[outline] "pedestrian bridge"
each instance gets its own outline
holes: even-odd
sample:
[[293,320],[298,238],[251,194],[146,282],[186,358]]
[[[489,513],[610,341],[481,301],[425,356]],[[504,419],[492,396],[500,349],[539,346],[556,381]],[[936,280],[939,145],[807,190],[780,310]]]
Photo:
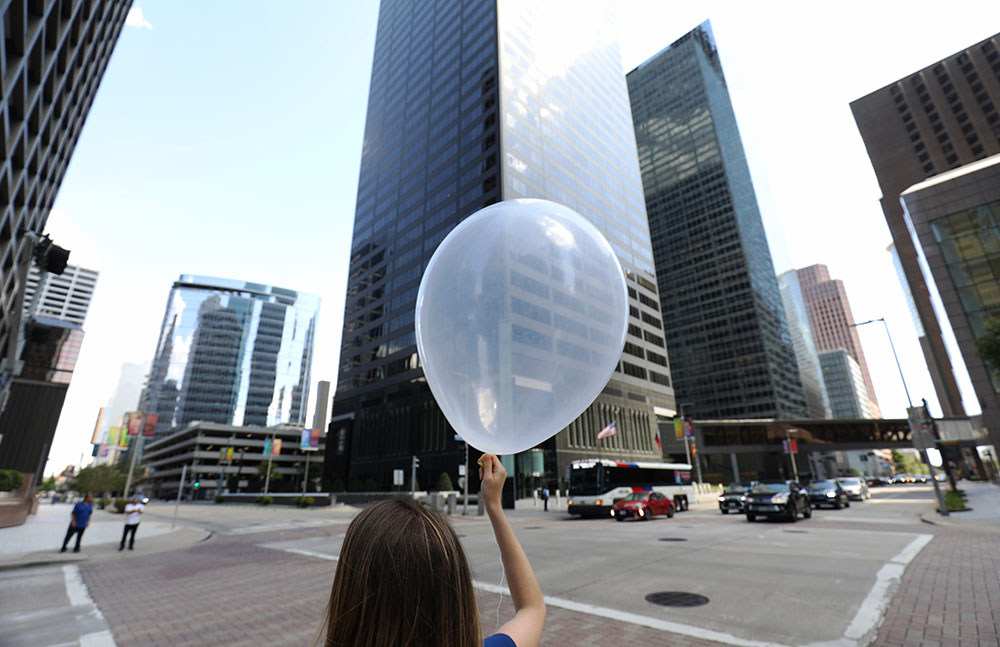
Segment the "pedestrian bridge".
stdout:
[[[811,419],[789,420],[762,419],[758,420],[694,420],[694,426],[699,448],[705,454],[768,450],[761,446],[775,445],[780,450],[782,442],[787,438],[797,439],[799,452],[862,450],[912,448],[913,444],[907,419]],[[986,431],[973,425],[969,418],[943,418],[935,421],[942,442],[970,446],[986,443]]]

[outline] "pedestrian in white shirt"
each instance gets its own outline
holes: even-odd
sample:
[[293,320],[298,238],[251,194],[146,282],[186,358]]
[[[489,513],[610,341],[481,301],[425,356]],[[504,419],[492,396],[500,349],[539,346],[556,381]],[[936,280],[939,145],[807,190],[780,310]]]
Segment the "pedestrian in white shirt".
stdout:
[[135,535],[142,514],[144,510],[144,506],[140,501],[140,497],[136,495],[132,497],[131,503],[127,504],[125,508],[125,524],[121,542],[119,548],[119,552],[125,548],[126,536],[129,540],[128,549],[133,551]]

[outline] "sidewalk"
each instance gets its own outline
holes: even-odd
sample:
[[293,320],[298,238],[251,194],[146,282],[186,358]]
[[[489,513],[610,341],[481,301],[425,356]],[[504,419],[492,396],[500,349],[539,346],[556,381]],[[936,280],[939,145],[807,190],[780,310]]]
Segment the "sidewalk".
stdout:
[[[24,525],[0,529],[0,570],[48,564],[58,564],[121,557],[117,549],[123,533],[124,516],[95,508],[89,525],[83,535],[80,553],[72,553],[75,536],[65,554],[59,551],[68,526],[72,505],[64,503],[50,504],[42,503],[36,515],[30,515]],[[172,529],[169,522],[148,520],[141,523],[136,534],[135,549],[131,554],[140,555],[187,547],[211,536],[207,531],[182,526]]]
[[957,486],[967,494],[967,505],[972,509],[968,511],[953,511],[947,516],[942,516],[937,513],[937,505],[933,504],[920,515],[921,520],[928,524],[960,529],[1000,533],[1000,486],[985,482],[960,481]]

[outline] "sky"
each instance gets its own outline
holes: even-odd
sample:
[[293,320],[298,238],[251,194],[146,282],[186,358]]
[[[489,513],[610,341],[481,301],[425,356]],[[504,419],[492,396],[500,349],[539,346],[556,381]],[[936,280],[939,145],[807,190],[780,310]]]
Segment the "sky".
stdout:
[[[315,294],[323,298],[312,372],[310,419],[318,380],[336,382],[347,270],[378,3],[301,0],[289,4],[235,0],[137,0],[119,40],[75,150],[46,228],[57,244],[72,250],[70,263],[101,271],[85,327],[86,335],[46,467],[47,474],[89,458],[94,420],[116,387],[123,362],[148,362],[154,353],[170,286],[183,273],[254,281]],[[907,1],[818,3],[784,2],[619,0],[612,3],[618,23],[624,74],[703,21],[711,19],[777,272],[822,262],[844,282],[857,322],[885,316],[910,393],[940,412],[887,247],[891,240],[878,203],[880,193],[848,103],[1000,30],[1000,2],[967,2],[952,12],[939,2]],[[907,402],[884,329],[872,324],[858,329],[884,417],[904,417]],[[966,375],[959,373],[968,410],[979,411]]]

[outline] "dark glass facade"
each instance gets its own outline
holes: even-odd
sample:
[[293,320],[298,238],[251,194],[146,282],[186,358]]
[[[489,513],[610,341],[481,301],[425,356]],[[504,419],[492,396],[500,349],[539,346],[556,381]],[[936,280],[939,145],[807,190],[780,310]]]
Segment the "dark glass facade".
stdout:
[[[674,405],[634,141],[617,44],[609,37],[608,14],[582,10],[572,47],[554,47],[566,25],[546,3],[505,2],[489,1],[383,0],[379,15],[346,298],[340,372],[334,400],[326,467],[327,479],[380,488],[391,486],[392,469],[408,468],[411,455],[421,456],[420,486],[446,472],[456,477],[460,446],[426,386],[416,351],[414,328],[415,299],[424,267],[443,237],[468,215],[501,199],[533,197],[550,199],[573,207],[605,232],[627,272],[632,315],[626,352],[614,378],[592,407],[560,434],[518,462],[518,472],[557,484],[567,460],[600,454],[654,460],[659,454],[654,441],[656,415],[672,415]],[[598,445],[595,434],[614,419],[619,435]]]
[[148,386],[142,397],[141,411],[159,414],[156,434],[195,421],[237,425],[270,426],[281,423],[305,424],[316,321],[320,303],[318,297],[281,288],[241,281],[182,275],[171,290]]
[[730,99],[710,27],[706,21],[627,75],[644,189],[673,378],[678,401],[694,403],[686,411],[701,419],[805,417],[806,402],[764,230]]

